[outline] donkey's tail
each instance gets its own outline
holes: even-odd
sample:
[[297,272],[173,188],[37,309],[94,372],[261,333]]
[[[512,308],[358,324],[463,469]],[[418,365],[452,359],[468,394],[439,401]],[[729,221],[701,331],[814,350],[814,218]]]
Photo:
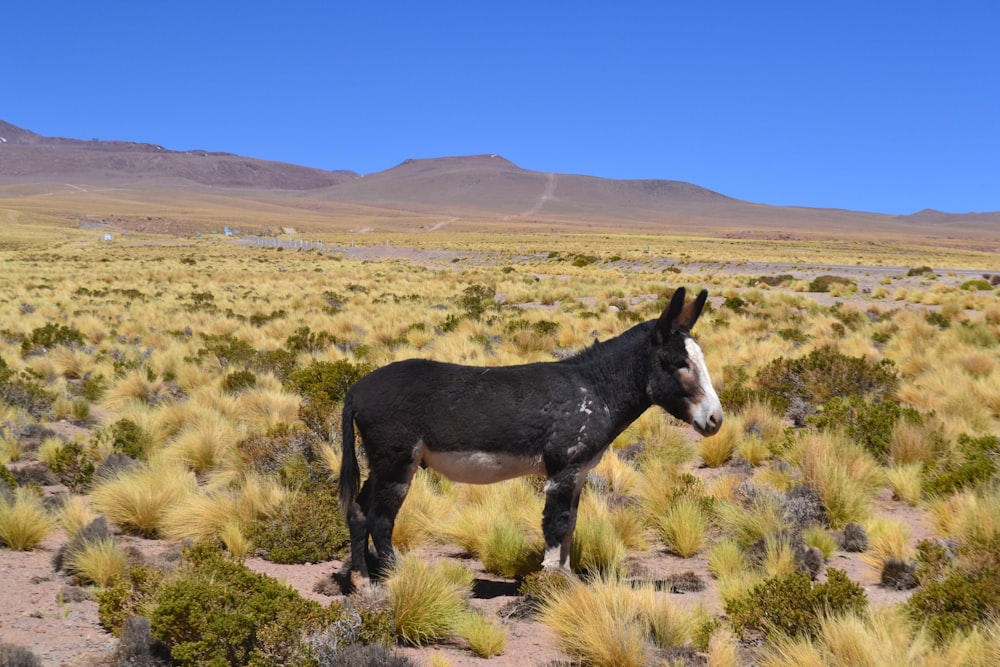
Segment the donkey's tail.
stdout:
[[360,492],[360,473],[355,444],[355,436],[354,417],[356,412],[350,391],[345,397],[342,415],[342,458],[339,481],[339,499],[342,510],[347,517],[350,507]]

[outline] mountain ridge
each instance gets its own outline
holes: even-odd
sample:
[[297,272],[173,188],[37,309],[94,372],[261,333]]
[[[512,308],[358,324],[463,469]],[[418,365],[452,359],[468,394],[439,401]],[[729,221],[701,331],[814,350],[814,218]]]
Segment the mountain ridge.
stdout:
[[[106,187],[129,191],[131,198],[141,202],[142,192],[166,187],[178,198],[204,198],[209,192],[245,207],[258,207],[262,200],[291,217],[297,209],[330,210],[331,224],[350,224],[349,217],[392,219],[397,227],[407,217],[464,219],[470,229],[480,220],[526,228],[658,232],[681,231],[733,236],[758,233],[780,235],[806,234],[833,237],[882,231],[888,234],[996,239],[1000,236],[1000,212],[955,214],[926,209],[906,216],[823,208],[776,206],[740,200],[688,182],[662,179],[612,179],[589,175],[542,172],[525,169],[498,154],[487,154],[407,159],[387,169],[362,175],[350,170],[326,170],[220,152],[170,150],[158,144],[46,137],[0,120],[0,188],[48,184],[85,190]],[[159,214],[151,202],[150,214]]]

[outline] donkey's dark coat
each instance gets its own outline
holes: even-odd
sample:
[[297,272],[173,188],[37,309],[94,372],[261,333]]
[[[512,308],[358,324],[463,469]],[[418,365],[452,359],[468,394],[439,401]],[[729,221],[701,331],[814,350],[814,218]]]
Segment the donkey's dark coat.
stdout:
[[[340,499],[347,516],[351,540],[351,570],[366,578],[369,535],[382,566],[395,557],[391,539],[395,519],[418,466],[428,466],[456,481],[487,483],[533,473],[547,476],[542,524],[546,548],[544,566],[566,568],[583,481],[614,438],[652,405],[658,405],[706,435],[716,432],[722,423],[722,410],[705,368],[702,353],[689,334],[704,305],[708,293],[702,291],[694,302],[684,305],[685,289],[679,288],[659,319],[639,324],[614,339],[598,343],[564,361],[495,367],[475,367],[415,359],[389,364],[360,379],[346,394],[343,412],[343,456],[340,480]],[[362,487],[355,447],[355,424],[360,433],[371,471]]]

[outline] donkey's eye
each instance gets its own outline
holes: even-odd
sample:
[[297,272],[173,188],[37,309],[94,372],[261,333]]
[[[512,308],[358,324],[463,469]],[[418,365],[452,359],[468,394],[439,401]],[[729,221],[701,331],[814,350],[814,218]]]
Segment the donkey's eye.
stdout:
[[660,361],[662,370],[670,373],[674,373],[678,371],[687,367],[687,365],[679,363],[675,360],[669,359],[663,359]]

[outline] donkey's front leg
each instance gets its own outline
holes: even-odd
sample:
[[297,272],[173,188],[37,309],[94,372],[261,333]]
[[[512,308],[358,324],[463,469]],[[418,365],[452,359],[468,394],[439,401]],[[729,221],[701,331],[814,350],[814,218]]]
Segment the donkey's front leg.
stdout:
[[546,499],[543,513],[542,528],[546,546],[543,561],[543,568],[547,570],[570,570],[570,554],[581,492],[586,475],[577,470],[567,470],[557,475],[550,477],[545,486]]

